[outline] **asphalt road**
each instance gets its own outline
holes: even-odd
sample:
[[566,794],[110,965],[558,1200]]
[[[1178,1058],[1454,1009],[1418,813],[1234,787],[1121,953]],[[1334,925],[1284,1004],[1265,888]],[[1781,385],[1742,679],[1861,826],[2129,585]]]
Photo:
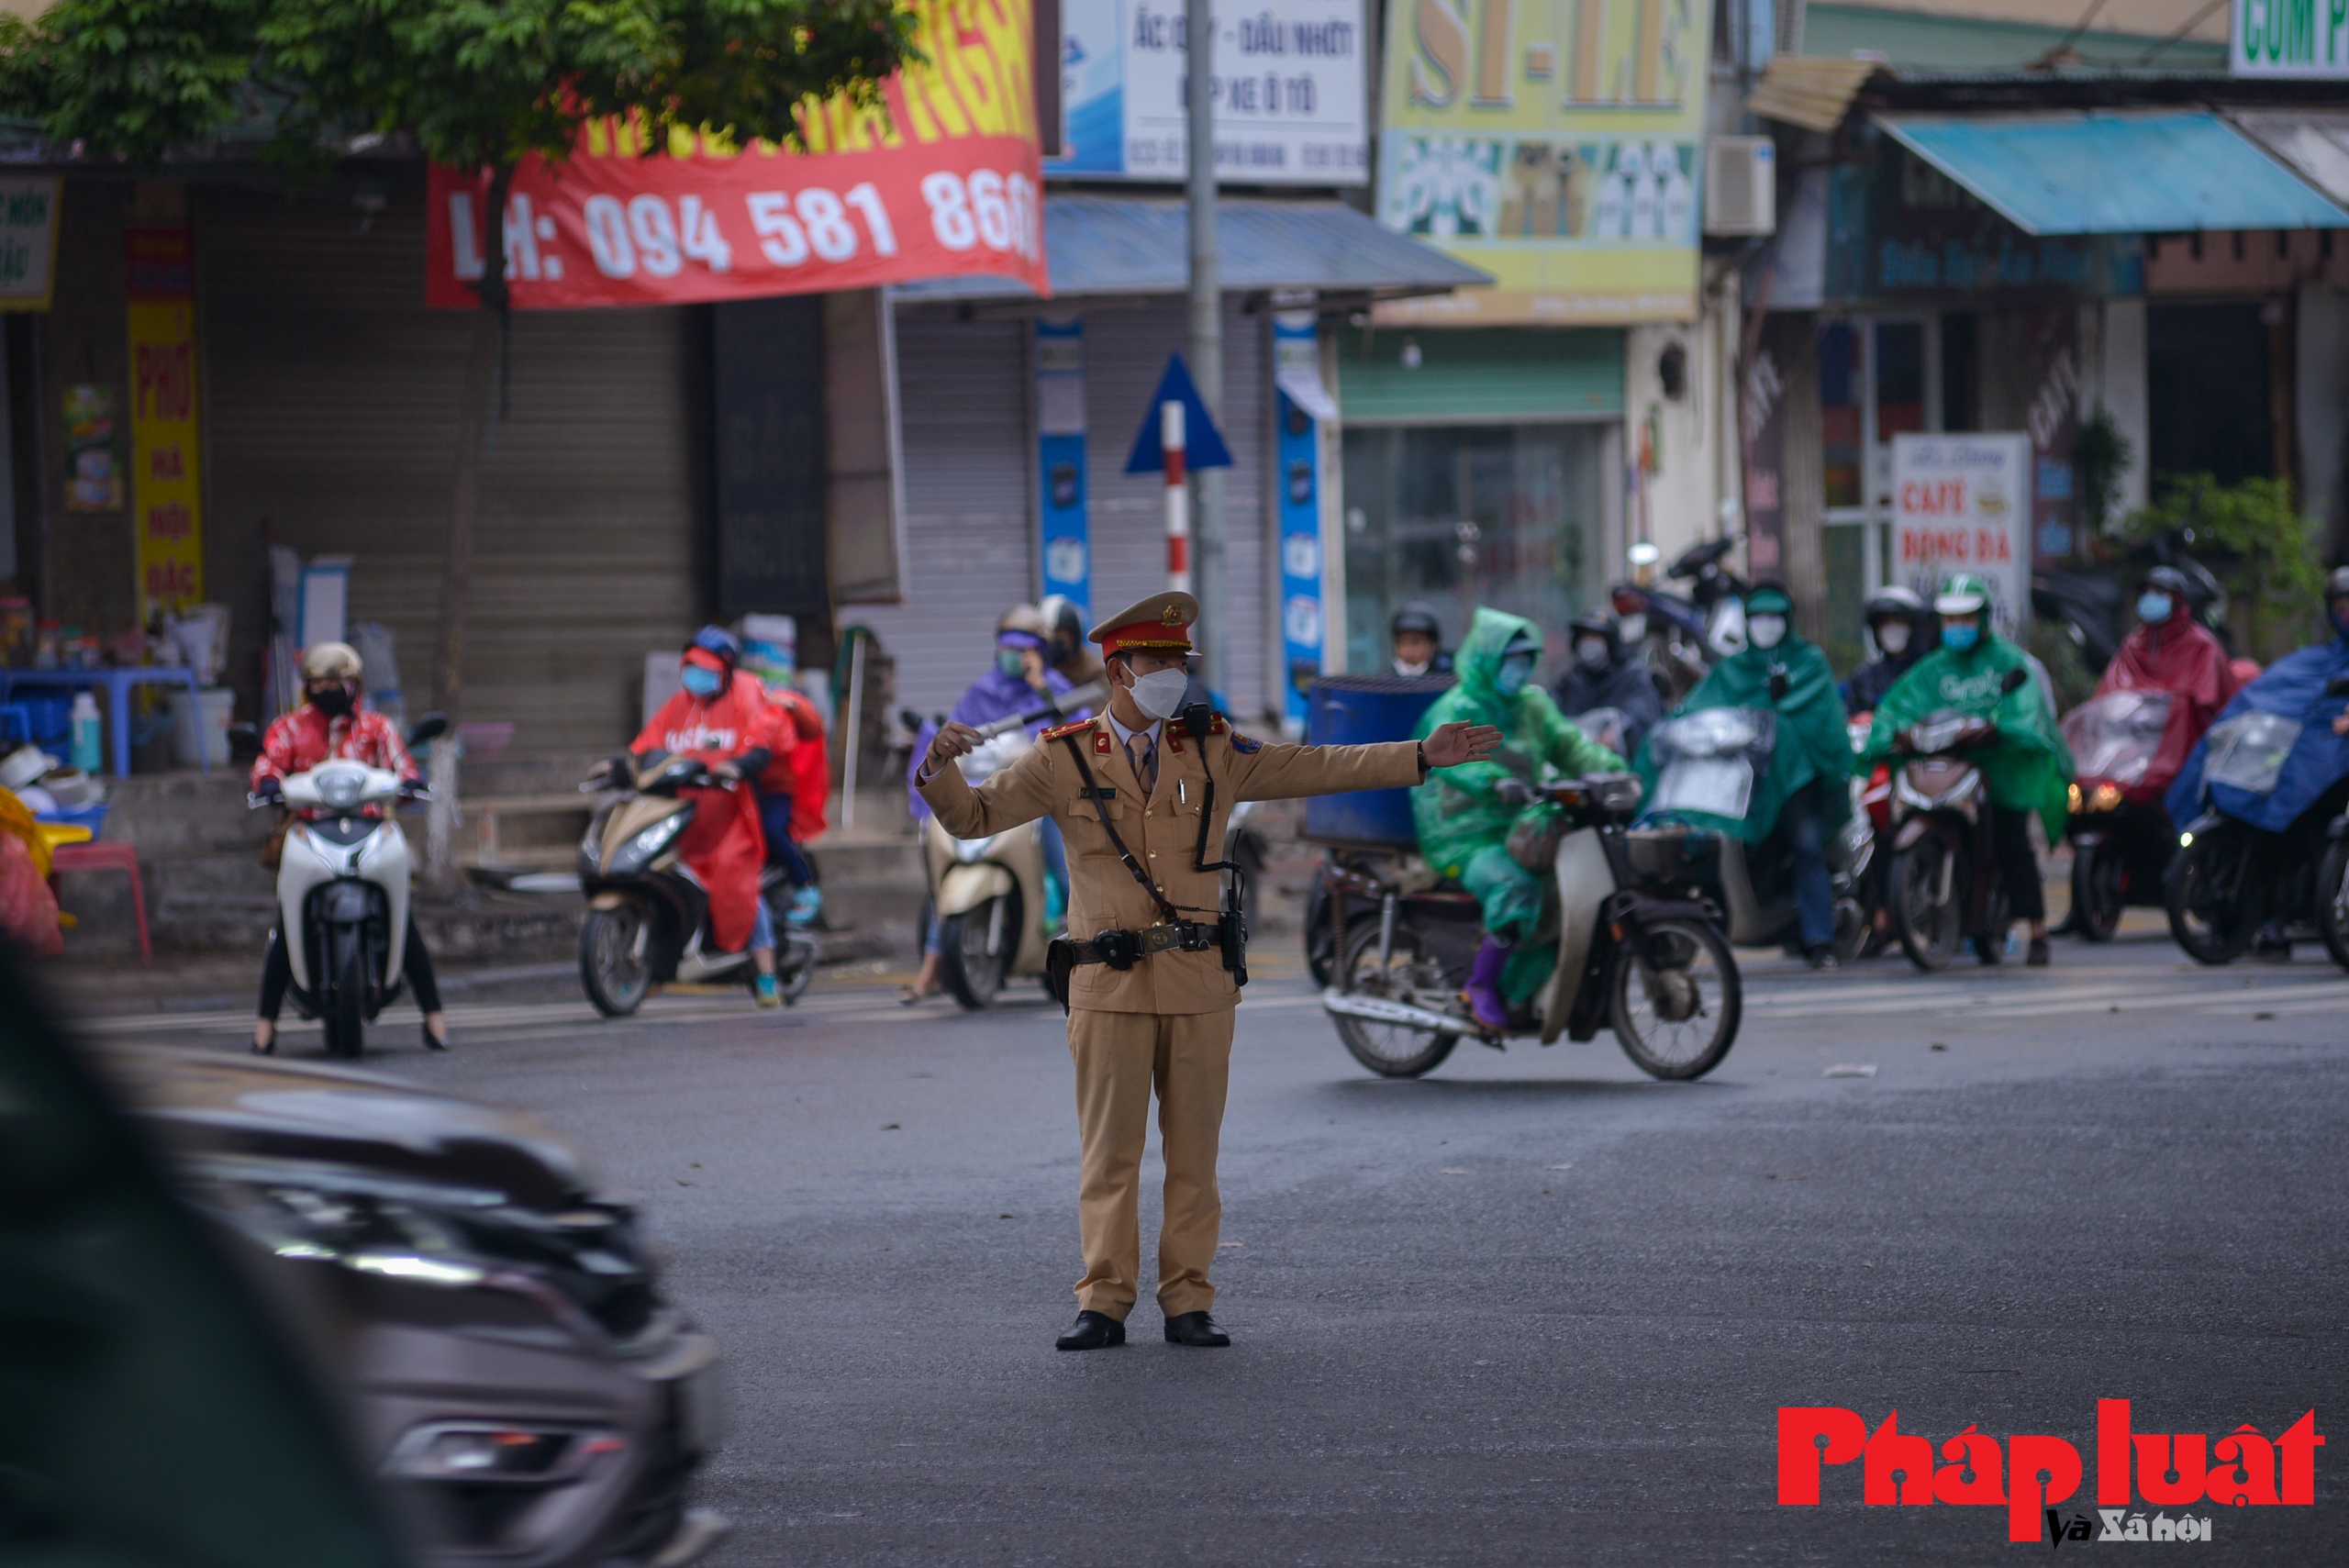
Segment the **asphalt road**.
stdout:
[[[1432,1564],[2005,1560],[2003,1508],[1861,1506],[1859,1463],[1828,1470],[1820,1507],[1776,1506],[1776,1409],[1837,1405],[1940,1441],[1963,1429],[2064,1436],[2093,1463],[2097,1398],[2131,1397],[2138,1431],[2224,1433],[2247,1421],[2271,1438],[2312,1406],[2321,1429],[2349,1391],[2343,1134],[2349,1122],[2349,979],[2308,948],[2297,963],[2201,970],[2145,930],[2102,950],[2058,940],[2056,967],[1914,973],[1896,956],[1820,977],[1750,954],[1747,1024],[1725,1064],[1696,1085],[1648,1082],[1611,1042],[1460,1051],[1425,1081],[1375,1082],[1347,1058],[1294,963],[1268,951],[1241,1016],[1222,1171],[1226,1214],[1218,1312],[1238,1341],[1226,1352],[1164,1346],[1146,1296],[1125,1350],[1058,1355],[1076,1274],[1071,1072],[1056,1010],[1024,1003],[985,1016],[897,1008],[877,984],[829,981],[780,1017],[728,995],[656,999],[639,1021],[600,1024],[562,990],[457,1009],[458,1051],[428,1058],[406,1026],[384,1029],[376,1070],[541,1114],[638,1194],[673,1257],[672,1292],[723,1339],[733,1369],[734,1426],[703,1490],[739,1527],[718,1564]],[[2316,1507],[2221,1509],[2194,1561],[2341,1562],[2349,1545],[2346,1435],[2318,1453]],[[243,1024],[234,1014],[119,1020],[113,1028],[233,1050]],[[2093,1474],[2060,1512],[2093,1516]]]

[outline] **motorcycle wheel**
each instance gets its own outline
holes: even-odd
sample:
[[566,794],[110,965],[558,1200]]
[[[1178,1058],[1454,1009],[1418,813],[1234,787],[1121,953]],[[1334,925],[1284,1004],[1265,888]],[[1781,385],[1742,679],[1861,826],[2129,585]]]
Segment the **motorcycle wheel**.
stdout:
[[[1436,952],[1407,917],[1397,919],[1385,969],[1379,965],[1380,918],[1375,915],[1358,919],[1348,929],[1340,989],[1441,1010],[1457,1001],[1457,991]],[[1457,1045],[1458,1035],[1332,1014],[1330,1018],[1346,1048],[1359,1063],[1385,1078],[1417,1078],[1442,1063]]]
[[2086,940],[2096,944],[2112,941],[2124,911],[2123,858],[2116,847],[2100,844],[2076,849],[2071,881],[2073,929]]
[[2013,923],[2007,894],[2002,886],[1993,894],[1987,928],[1973,936],[1971,942],[1979,962],[1987,966],[1995,966],[2003,962],[2009,933]]
[[786,1006],[793,1006],[809,988],[819,953],[816,940],[802,930],[793,929],[785,932],[778,967],[779,994]]
[[1308,893],[1304,917],[1303,943],[1308,971],[1316,986],[1326,990],[1333,984],[1336,966],[1336,942],[1334,933],[1330,930],[1328,906],[1329,891],[1319,876],[1317,868],[1317,875]]
[[1948,839],[1930,830],[1894,855],[1889,878],[1895,926],[1904,951],[1917,968],[1930,973],[1947,967],[1961,943],[1966,895],[1965,864],[1955,860]]
[[990,1006],[1000,991],[1020,940],[1022,913],[1020,896],[1016,889],[961,914],[943,917],[939,924],[942,958],[940,980],[964,1010],[983,1010]]
[[1742,1021],[1742,978],[1725,938],[1706,921],[1676,918],[1654,922],[1620,955],[1609,981],[1609,1021],[1627,1056],[1646,1073],[1662,1080],[1694,1080],[1718,1065],[1731,1047]]
[[2321,862],[2317,887],[2317,925],[2329,954],[2339,966],[2349,971],[2349,840],[2334,840]]
[[580,971],[584,989],[592,1005],[607,1018],[632,1015],[649,994],[651,971],[647,952],[649,931],[639,908],[624,904],[616,908],[590,910],[583,926],[580,942]]
[[2172,935],[2182,950],[2199,962],[2215,966],[2227,965],[2248,948],[2261,923],[2259,902],[2247,886],[2253,844],[2242,829],[2226,827],[2199,835],[2174,858],[2165,880],[2165,905]]
[[354,1061],[362,1055],[366,976],[364,933],[357,927],[336,927],[330,932],[329,973],[333,988],[323,1013],[327,1048],[330,1055]]

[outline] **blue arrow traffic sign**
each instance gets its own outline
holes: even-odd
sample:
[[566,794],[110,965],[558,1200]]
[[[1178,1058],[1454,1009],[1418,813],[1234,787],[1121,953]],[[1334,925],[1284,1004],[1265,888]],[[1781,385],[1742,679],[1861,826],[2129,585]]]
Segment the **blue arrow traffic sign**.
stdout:
[[1146,409],[1143,420],[1123,472],[1129,474],[1163,473],[1161,406],[1171,399],[1181,402],[1185,406],[1186,469],[1190,470],[1232,466],[1231,454],[1203,404],[1181,355],[1171,355],[1157,389]]

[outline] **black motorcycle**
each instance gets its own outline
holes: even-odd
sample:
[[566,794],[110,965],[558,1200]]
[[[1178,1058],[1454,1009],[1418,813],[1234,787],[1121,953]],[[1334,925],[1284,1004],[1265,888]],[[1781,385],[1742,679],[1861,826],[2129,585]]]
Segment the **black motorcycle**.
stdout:
[[[1893,840],[1889,895],[1895,929],[1908,956],[1920,970],[1937,971],[1950,963],[1962,942],[1969,939],[1983,963],[2000,962],[2012,922],[2008,894],[1998,875],[1987,777],[1971,754],[1996,743],[1998,731],[1992,720],[1975,716],[1944,713],[1906,727],[1896,740],[1900,764],[1894,770]],[[2001,691],[2010,694],[2032,677],[2019,667],[2006,673]]]
[[2177,848],[2177,834],[2162,801],[2170,779],[2148,780],[2149,769],[2161,743],[2175,700],[2174,693],[2154,690],[2115,690],[2084,704],[2064,717],[2061,727],[2075,762],[2076,780],[2069,787],[2068,838],[2073,849],[2071,929],[2091,943],[2111,941],[2128,906],[2162,906],[2166,870]]

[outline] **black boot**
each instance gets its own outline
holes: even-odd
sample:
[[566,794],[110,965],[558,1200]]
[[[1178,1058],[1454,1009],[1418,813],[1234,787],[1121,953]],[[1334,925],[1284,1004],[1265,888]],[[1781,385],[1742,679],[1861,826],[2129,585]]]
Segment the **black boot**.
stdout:
[[1064,1351],[1078,1351],[1122,1346],[1126,1340],[1124,1324],[1097,1311],[1085,1310],[1080,1312],[1072,1329],[1057,1339],[1056,1349]]
[[1194,1348],[1225,1348],[1231,1343],[1230,1337],[1216,1327],[1207,1310],[1168,1316],[1165,1321],[1166,1342]]

